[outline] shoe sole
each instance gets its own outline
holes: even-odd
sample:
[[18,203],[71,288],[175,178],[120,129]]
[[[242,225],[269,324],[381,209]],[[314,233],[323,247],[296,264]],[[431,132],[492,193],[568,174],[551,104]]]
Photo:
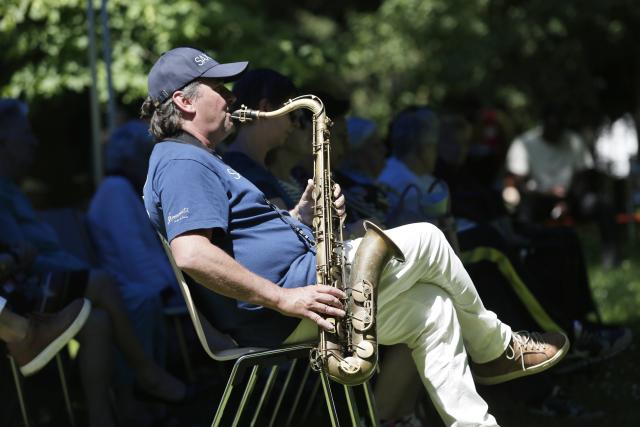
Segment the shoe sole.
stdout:
[[474,379],[477,384],[484,385],[494,385],[506,382],[515,379],[539,373],[544,371],[552,367],[561,361],[566,355],[570,347],[570,343],[568,337],[565,336],[565,343],[552,358],[542,363],[524,370],[519,370],[493,377],[479,377],[474,374]]
[[26,377],[35,373],[41,369],[75,336],[84,325],[91,311],[91,304],[89,300],[85,299],[84,300],[83,306],[78,315],[65,331],[55,339],[31,361],[19,368],[22,375]]

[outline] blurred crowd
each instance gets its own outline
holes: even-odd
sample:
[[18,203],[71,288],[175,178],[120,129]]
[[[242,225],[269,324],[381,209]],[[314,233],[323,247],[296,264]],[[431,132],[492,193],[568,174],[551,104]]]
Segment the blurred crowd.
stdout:
[[[510,396],[535,411],[553,416],[598,416],[594,408],[586,408],[559,390],[557,374],[578,375],[586,367],[606,361],[630,346],[631,331],[622,325],[603,325],[591,292],[586,262],[576,225],[593,224],[598,230],[602,265],[613,269],[623,261],[628,222],[634,220],[632,178],[638,146],[635,120],[626,112],[605,119],[589,139],[573,128],[562,110],[551,105],[542,112],[537,126],[517,135],[507,113],[497,108],[460,106],[458,102],[445,102],[440,106],[417,105],[397,112],[386,129],[366,117],[353,116],[347,93],[333,93],[326,87],[297,88],[289,78],[271,69],[248,70],[232,89],[237,105],[270,112],[298,94],[312,93],[321,99],[331,120],[331,173],[348,200],[345,238],[362,236],[365,219],[386,227],[425,221],[438,225],[462,260],[487,306],[515,329],[564,331],[572,342],[571,352],[555,371],[497,387],[514,388]],[[132,119],[113,132],[105,145],[105,176],[80,220],[71,227],[86,227],[95,258],[82,259],[66,249],[65,239],[30,202],[19,185],[27,174],[38,144],[30,126],[27,105],[17,100],[0,100],[0,337],[25,376],[36,373],[73,338],[81,344],[77,359],[89,426],[158,425],[164,413],[154,404],[184,404],[199,390],[168,372],[164,365],[168,347],[165,314],[168,307],[184,308],[172,270],[145,212],[141,195],[153,142],[145,122]],[[302,110],[277,118],[240,124],[220,154],[225,162],[259,188],[270,202],[283,209],[292,209],[313,175],[312,135],[313,117]],[[375,390],[380,418],[389,426],[427,425],[421,386],[406,347],[384,348]]]

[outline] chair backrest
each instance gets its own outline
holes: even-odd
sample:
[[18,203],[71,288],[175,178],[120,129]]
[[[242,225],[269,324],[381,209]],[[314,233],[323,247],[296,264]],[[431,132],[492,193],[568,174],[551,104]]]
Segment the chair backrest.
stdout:
[[158,233],[160,239],[166,254],[169,260],[185,301],[187,308],[198,338],[204,350],[213,360],[224,361],[236,359],[243,355],[259,351],[266,350],[264,348],[240,347],[232,338],[216,329],[205,317],[201,315],[197,308],[183,273],[177,265],[174,258],[169,244],[162,234]]

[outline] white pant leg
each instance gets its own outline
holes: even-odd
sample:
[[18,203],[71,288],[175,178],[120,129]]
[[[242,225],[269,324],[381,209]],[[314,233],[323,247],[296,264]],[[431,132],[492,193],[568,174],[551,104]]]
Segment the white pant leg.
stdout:
[[467,361],[467,356],[463,343],[460,324],[457,319],[453,301],[446,292],[437,286],[421,283],[416,284],[383,306],[378,309],[378,337],[380,343],[390,345],[404,342],[411,349],[414,362],[428,394],[446,426],[464,427],[481,426],[497,426],[496,420],[488,411],[488,406],[484,400],[477,392]]
[[0,314],[1,314],[3,310],[6,305],[7,300],[5,298],[1,297],[0,298]]
[[[471,279],[440,230],[430,223],[415,223],[385,231],[404,253],[405,257],[404,263],[393,260],[388,263],[381,276],[378,295],[378,310],[383,310],[385,306],[399,295],[405,292],[419,282],[434,285],[444,290],[451,298],[459,321],[465,346],[474,361],[478,363],[484,363],[499,357],[509,344],[511,337],[511,330],[509,326],[502,323],[493,312],[486,310]],[[345,249],[347,258],[351,263],[361,239],[345,242]]]

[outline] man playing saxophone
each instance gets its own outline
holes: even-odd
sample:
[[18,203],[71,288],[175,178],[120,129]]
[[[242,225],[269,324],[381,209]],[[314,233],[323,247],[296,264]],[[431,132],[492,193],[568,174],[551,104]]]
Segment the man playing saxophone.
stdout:
[[[325,317],[344,317],[344,292],[332,286],[316,285],[316,260],[314,236],[309,224],[313,217],[314,189],[310,184],[291,213],[281,210],[268,203],[263,194],[217,155],[216,148],[233,129],[229,110],[234,98],[223,84],[240,76],[248,66],[246,62],[220,64],[201,51],[190,48],[178,48],[165,53],[153,66],[148,77],[149,95],[142,108],[143,117],[150,119],[150,131],[158,141],[151,157],[144,192],[145,204],[152,223],[169,241],[178,266],[201,286],[192,286],[202,312],[216,327],[230,334],[242,345],[277,346],[283,343],[307,342],[316,339],[318,327],[331,332],[334,326]],[[476,390],[473,377],[480,383],[495,384],[548,369],[564,356],[570,344],[562,333],[516,333],[484,307],[468,274],[440,231],[430,224],[419,223],[388,230],[387,234],[405,255],[406,262],[389,261],[380,276],[377,310],[378,343],[387,345],[405,343],[410,349],[419,374],[436,408],[447,425],[496,426],[497,422]],[[352,263],[361,239],[343,242],[346,263]],[[336,185],[333,195],[336,216],[344,215],[344,198]],[[473,375],[468,368],[467,351],[472,360]]]

